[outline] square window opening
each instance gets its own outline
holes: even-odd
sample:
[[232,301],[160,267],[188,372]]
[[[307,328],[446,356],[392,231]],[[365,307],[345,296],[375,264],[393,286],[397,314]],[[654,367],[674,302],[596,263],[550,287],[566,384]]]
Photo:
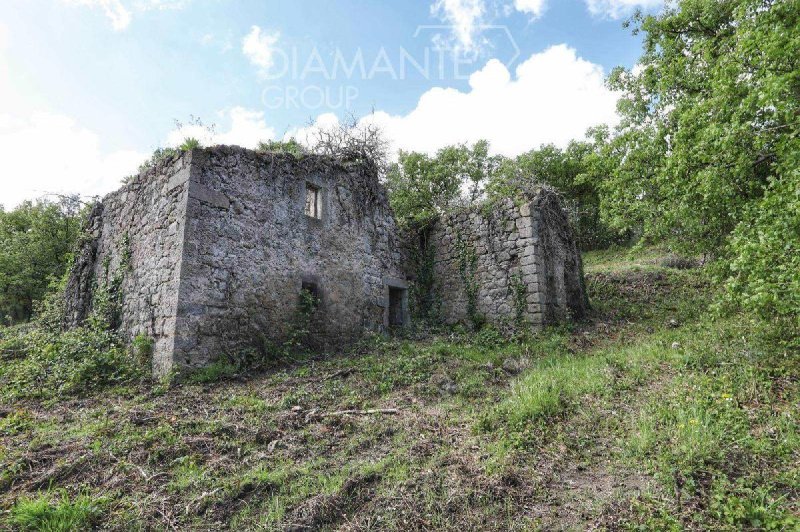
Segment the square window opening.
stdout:
[[321,188],[306,183],[305,212],[305,214],[311,218],[320,219],[322,218],[322,213]]

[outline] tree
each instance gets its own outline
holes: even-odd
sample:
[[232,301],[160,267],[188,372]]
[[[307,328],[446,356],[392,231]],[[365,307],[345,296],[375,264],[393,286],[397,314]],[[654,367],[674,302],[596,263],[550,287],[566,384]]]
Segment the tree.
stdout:
[[18,322],[30,319],[35,303],[45,295],[51,282],[62,277],[67,269],[80,232],[81,223],[80,218],[81,204],[77,196],[61,197],[57,202],[47,200],[27,201],[9,212],[0,209],[0,317],[3,321]]
[[753,305],[765,313],[799,314],[797,265],[800,225],[797,144],[800,133],[800,4],[791,0],[680,0],[657,16],[634,16],[632,24],[645,34],[643,56],[634,72],[617,69],[610,78],[610,86],[625,93],[618,107],[623,120],[605,150],[620,163],[603,185],[602,206],[606,218],[617,228],[640,224],[647,239],[666,239],[685,251],[719,259],[732,299],[740,304]]
[[391,166],[387,175],[387,184],[393,209],[401,223],[423,226],[434,219],[454,203],[462,199],[466,201],[475,202],[483,196],[485,185],[501,165],[502,158],[489,155],[489,143],[485,140],[480,140],[471,146],[463,144],[449,146],[442,148],[432,157],[421,153],[400,151],[397,163]]

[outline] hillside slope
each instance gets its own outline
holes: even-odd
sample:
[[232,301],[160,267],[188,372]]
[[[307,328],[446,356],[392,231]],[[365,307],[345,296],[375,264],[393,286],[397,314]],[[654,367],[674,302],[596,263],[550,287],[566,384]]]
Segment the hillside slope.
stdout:
[[[410,529],[503,530],[609,528],[789,528],[800,525],[800,390],[797,342],[738,316],[715,319],[708,308],[714,297],[701,269],[652,249],[637,253],[621,250],[586,256],[587,285],[594,309],[589,320],[511,343],[489,328],[474,335],[457,330],[405,339],[374,338],[350,354],[320,359],[286,360],[253,374],[238,375],[227,366],[217,366],[182,385],[131,384],[80,397],[48,394],[36,400],[4,397],[0,412],[0,527],[142,529],[406,530]],[[0,378],[25,361],[4,349]]]

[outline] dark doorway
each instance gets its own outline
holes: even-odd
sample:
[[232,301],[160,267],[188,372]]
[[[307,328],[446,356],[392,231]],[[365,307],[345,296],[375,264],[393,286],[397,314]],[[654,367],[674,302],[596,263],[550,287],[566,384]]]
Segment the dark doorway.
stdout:
[[405,326],[405,309],[407,293],[407,290],[402,288],[389,287],[389,302],[388,323],[390,328]]

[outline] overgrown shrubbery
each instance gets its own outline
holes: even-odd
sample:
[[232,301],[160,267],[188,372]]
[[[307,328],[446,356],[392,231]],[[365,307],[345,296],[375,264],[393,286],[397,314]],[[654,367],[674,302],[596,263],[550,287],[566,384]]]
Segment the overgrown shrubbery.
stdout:
[[0,328],[0,400],[12,400],[22,398],[43,398],[79,394],[107,386],[126,383],[144,377],[149,366],[149,353],[141,348],[148,339],[140,338],[129,348],[117,332],[114,322],[118,313],[119,299],[114,292],[115,287],[102,285],[95,288],[92,312],[82,327],[62,331],[64,306],[64,280],[60,283],[54,283],[49,294],[36,307],[37,317],[30,323],[14,327]]
[[144,376],[144,367],[127,349],[115,333],[91,325],[63,332],[34,327],[7,329],[1,332],[0,343],[0,396],[5,399],[38,398],[78,394],[106,386],[125,383]]
[[415,152],[400,152],[398,162],[390,166],[387,176],[391,204],[401,224],[414,227],[423,227],[451,208],[480,202],[486,206],[507,198],[518,198],[542,184],[553,186],[563,197],[580,247],[585,250],[597,249],[629,239],[630,231],[613,231],[601,220],[599,186],[606,170],[597,152],[596,143],[603,141],[601,136],[590,142],[572,141],[564,150],[552,145],[545,145],[512,158],[490,154],[489,141],[481,140],[472,145],[462,144],[441,148],[433,156]]
[[623,94],[618,106],[621,124],[596,147],[600,167],[604,167],[607,174],[601,185],[601,209],[606,220],[616,229],[639,229],[650,242],[667,242],[683,253],[703,256],[717,261],[718,280],[727,286],[727,302],[765,317],[785,319],[797,326],[800,313],[800,258],[800,122],[798,118],[800,111],[800,6],[791,0],[679,0],[656,16],[635,16],[632,23],[644,37],[644,52],[635,70],[616,69],[609,84]]

